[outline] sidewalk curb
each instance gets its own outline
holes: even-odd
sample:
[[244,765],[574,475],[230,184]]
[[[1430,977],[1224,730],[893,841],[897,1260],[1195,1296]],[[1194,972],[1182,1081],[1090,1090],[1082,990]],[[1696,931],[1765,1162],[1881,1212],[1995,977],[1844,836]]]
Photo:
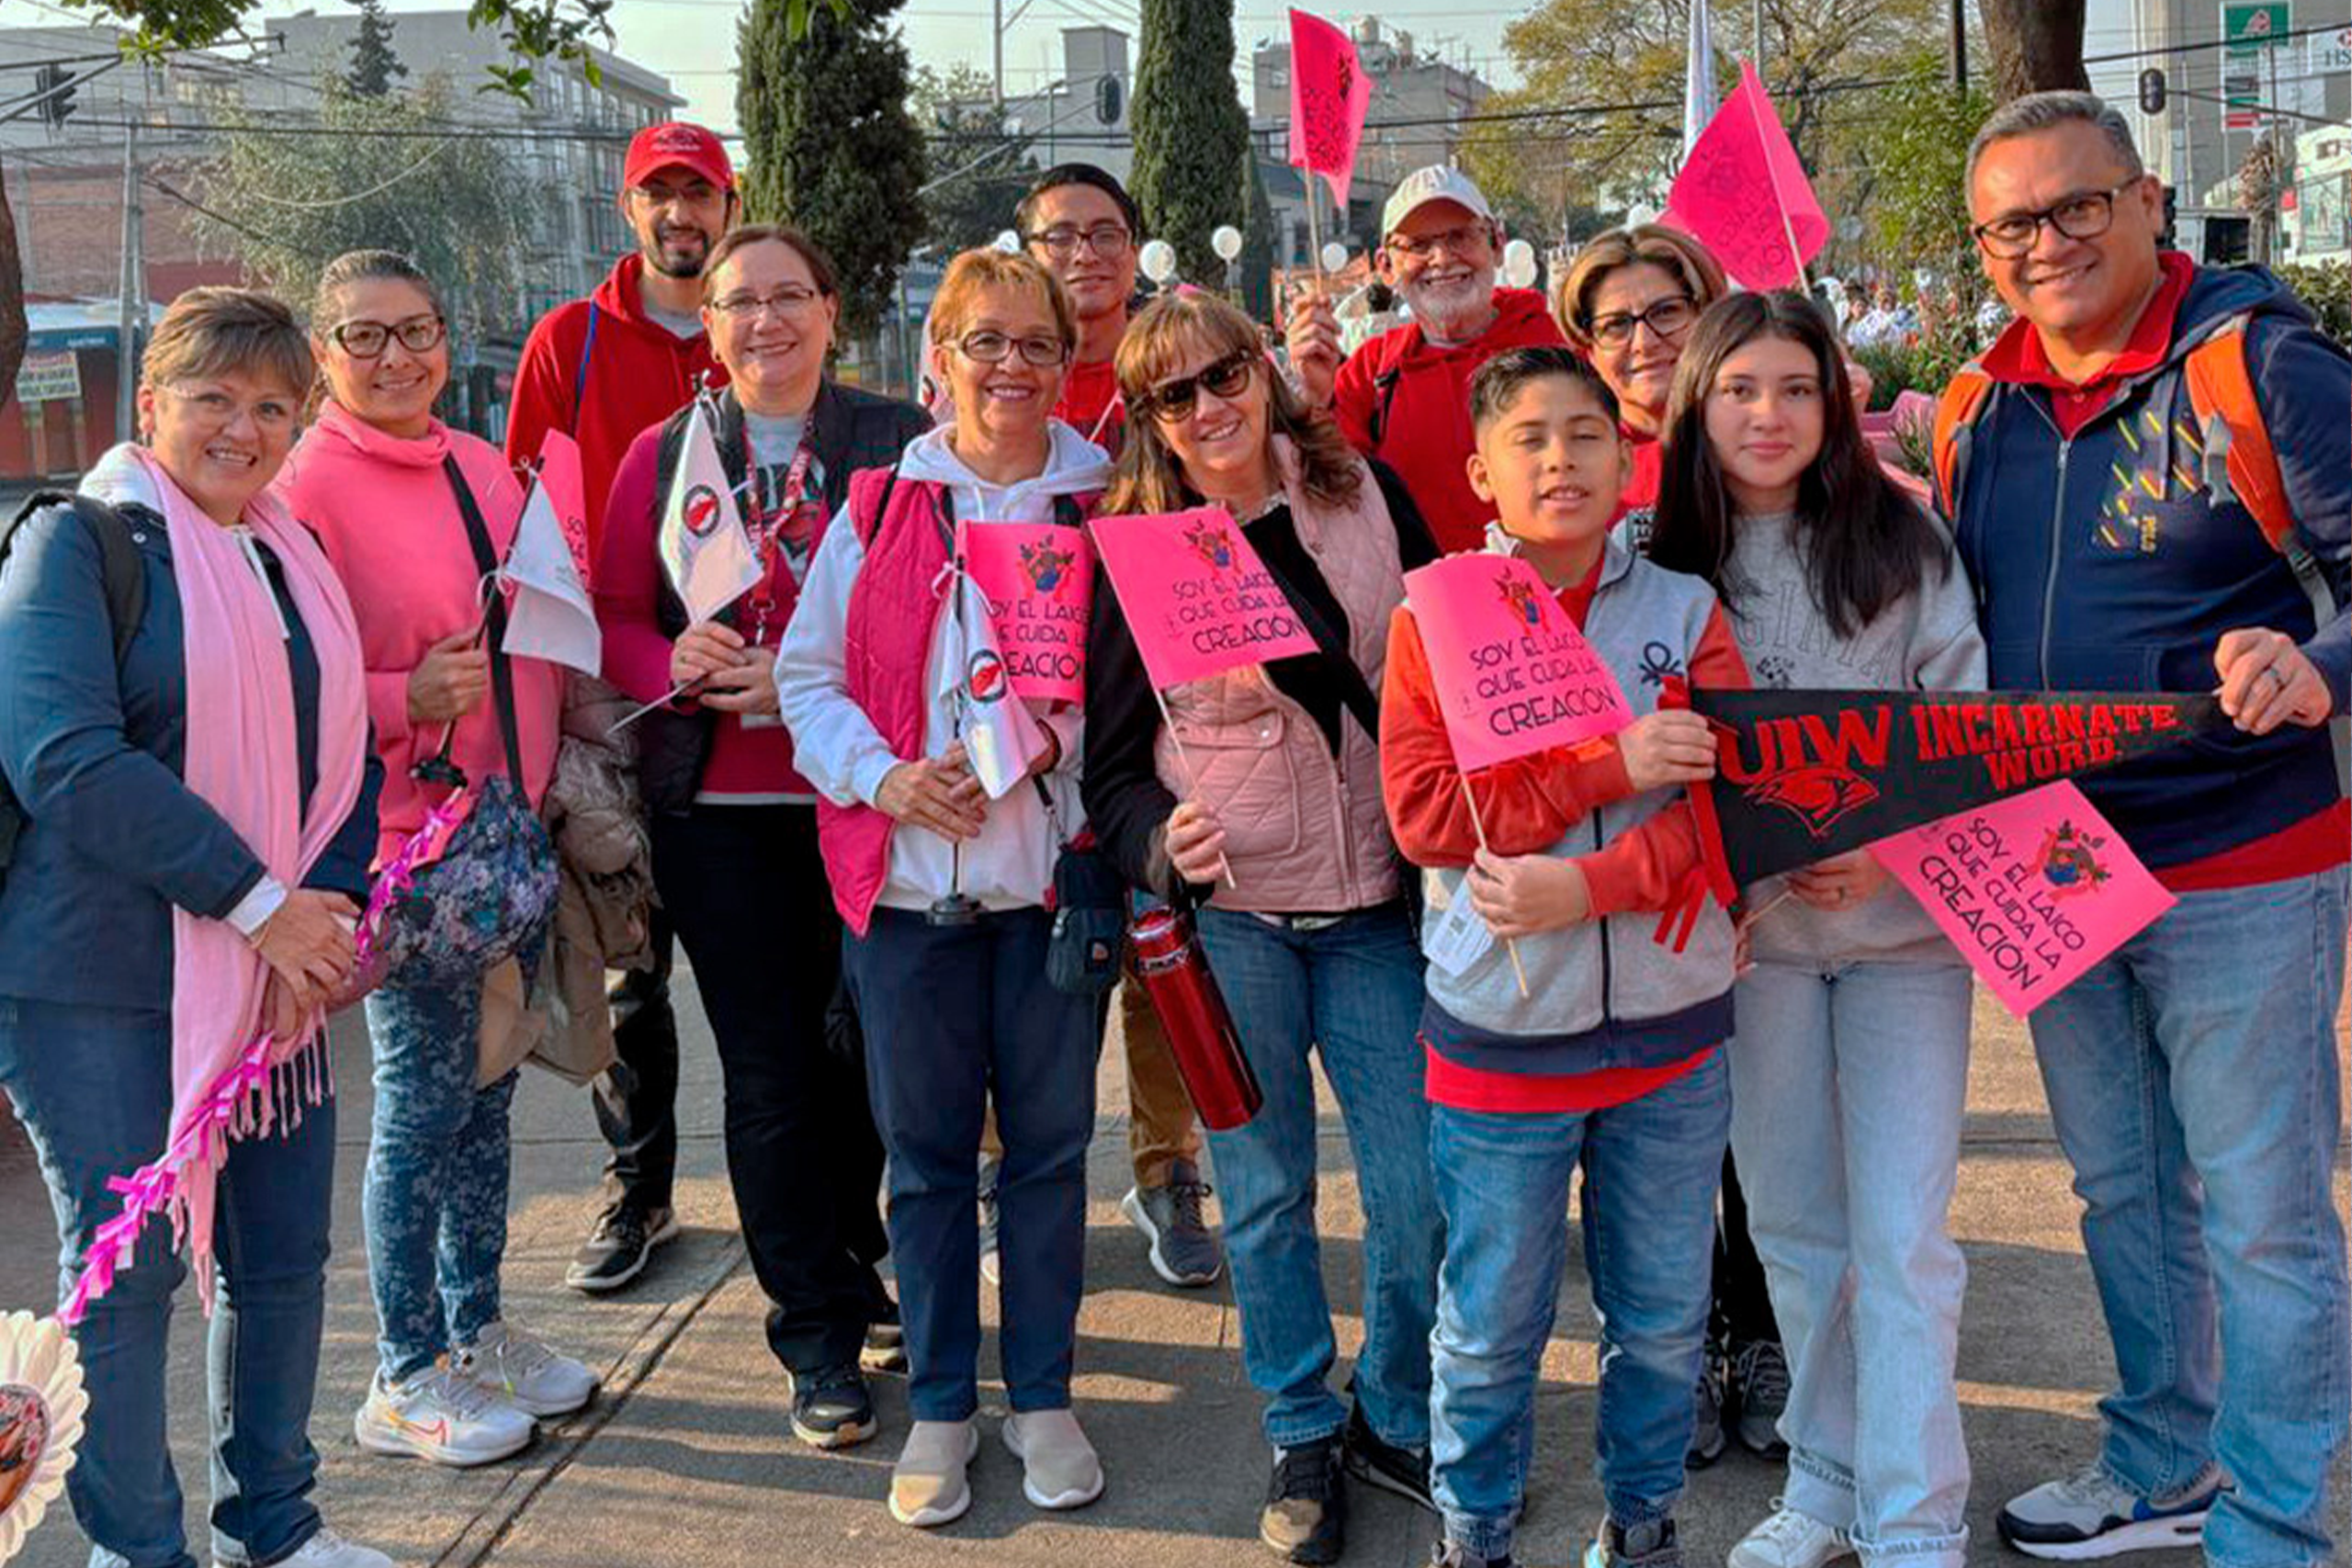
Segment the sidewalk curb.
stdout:
[[599,1394],[589,1409],[540,1440],[527,1462],[513,1471],[504,1484],[430,1562],[430,1568],[475,1568],[489,1561],[528,1509],[624,1407],[712,1299],[742,1270],[748,1258],[739,1235],[729,1239],[716,1262],[690,1294],[673,1299],[653,1314],[606,1371]]

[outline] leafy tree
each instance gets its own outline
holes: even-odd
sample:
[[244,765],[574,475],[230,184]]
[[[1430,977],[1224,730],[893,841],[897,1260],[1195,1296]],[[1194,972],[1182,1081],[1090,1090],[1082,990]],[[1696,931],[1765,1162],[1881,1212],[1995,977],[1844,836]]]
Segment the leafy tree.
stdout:
[[530,213],[515,196],[530,180],[505,144],[496,139],[458,136],[435,141],[430,130],[452,113],[453,87],[436,77],[413,94],[365,97],[331,77],[322,85],[319,137],[262,134],[260,117],[232,112],[220,155],[198,175],[196,227],[200,239],[234,255],[247,272],[298,306],[308,301],[323,262],[350,248],[386,247],[410,254],[444,291],[453,328],[469,334],[517,319]]
[[756,0],[739,30],[738,109],[750,165],[743,182],[747,211],[757,220],[796,222],[829,252],[842,274],[844,336],[862,337],[875,326],[904,259],[923,233],[924,147],[909,107],[911,89],[907,53],[890,20],[904,0],[850,0],[848,19],[819,14],[797,38],[792,28],[792,0]]
[[1134,161],[1130,188],[1143,212],[1147,232],[1169,242],[1177,250],[1181,276],[1191,280],[1222,280],[1224,265],[1210,246],[1210,235],[1219,224],[1242,225],[1250,160],[1249,125],[1231,75],[1234,55],[1232,0],[1141,0],[1139,53],[1133,102]]
[[915,69],[912,101],[929,153],[925,183],[943,181],[924,197],[925,235],[942,255],[987,243],[1012,223],[1013,210],[1040,168],[1034,152],[1035,135],[1007,136],[990,74],[961,61],[942,73],[924,65]]
[[360,13],[359,24],[351,46],[352,62],[345,80],[352,92],[362,96],[382,96],[391,90],[393,77],[407,78],[408,69],[396,53],[392,40],[394,25],[384,10],[380,0],[351,0]]
[[1992,59],[1997,100],[2003,101],[2035,91],[2057,89],[2090,90],[2083,58],[2086,0],[1980,0],[1979,7]]
[[1274,262],[1273,220],[1270,195],[1264,180],[1264,164],[1253,151],[1248,161],[1242,249],[1239,259],[1242,308],[1259,321],[1273,321],[1272,272]]
[[1914,62],[1893,113],[1875,129],[1871,155],[1873,197],[1868,209],[1872,259],[1905,271],[1924,266],[1956,281],[1970,316],[1981,300],[1984,285],[1971,237],[1965,175],[1967,146],[1993,107],[1990,95],[1974,81],[1964,94],[1951,86],[1939,57],[1929,52]]

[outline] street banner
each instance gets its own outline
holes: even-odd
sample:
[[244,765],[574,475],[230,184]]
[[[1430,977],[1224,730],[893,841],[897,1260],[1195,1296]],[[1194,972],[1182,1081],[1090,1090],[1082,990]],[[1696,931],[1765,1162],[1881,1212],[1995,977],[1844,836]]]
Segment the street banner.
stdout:
[[1714,893],[1728,908],[1735,889],[1962,811],[2182,742],[2200,729],[2223,723],[2217,699],[2207,694],[2041,692],[1736,691],[1698,688],[1690,693],[1690,706],[1715,726],[1719,748],[1716,777],[1690,793]]
[[987,601],[967,571],[955,573],[953,597],[941,634],[944,644],[940,667],[940,694],[948,703],[973,773],[991,798],[1001,798],[1017,785],[1049,743],[1040,724],[1013,687],[997,640]]
[[579,450],[570,436],[551,429],[543,441],[539,462],[502,577],[514,590],[503,647],[509,656],[543,658],[594,676],[601,672],[601,633],[588,592],[583,492]]
[[667,498],[659,536],[660,556],[692,623],[707,622],[758,583],[763,574],[716,446],[707,405],[698,400],[693,406],[675,477]]
[[1418,626],[1455,762],[1464,773],[1552,748],[1616,732],[1633,720],[1619,682],[1528,561],[1516,558],[1465,552],[1405,573],[1406,600]]
[[1363,70],[1352,40],[1342,30],[1319,17],[1294,9],[1289,12],[1292,49],[1288,162],[1294,166],[1323,176],[1332,193],[1336,209],[1344,216],[1354,165],[1371,97],[1372,81]]
[[1095,518],[1087,527],[1125,613],[1152,685],[1160,691],[1246,664],[1315,653],[1318,647],[1231,516],[1223,508],[1204,507],[1180,513]]
[[1687,154],[1659,220],[1687,231],[1704,243],[1737,283],[1755,290],[1803,286],[1803,265],[1820,251],[1832,231],[1774,107],[1751,63],[1743,62],[1739,86],[1727,97]]
[[2158,918],[2176,902],[2073,783],[2063,780],[1914,829],[1870,846],[1872,855],[1913,895],[2005,1006],[2023,1018]]
[[1025,698],[1082,702],[1084,695],[1084,659],[1094,571],[1093,548],[1082,531],[1052,524],[1016,524],[967,521],[960,524],[959,552],[987,604],[1013,692]]

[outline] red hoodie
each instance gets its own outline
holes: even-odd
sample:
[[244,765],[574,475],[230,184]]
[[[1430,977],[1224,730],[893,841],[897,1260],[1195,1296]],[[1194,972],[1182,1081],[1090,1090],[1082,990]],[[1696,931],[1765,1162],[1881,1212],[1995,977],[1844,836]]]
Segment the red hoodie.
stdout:
[[590,560],[600,558],[604,505],[621,461],[638,434],[665,420],[691,398],[698,377],[707,374],[712,387],[725,385],[728,374],[712,357],[706,334],[682,339],[643,312],[639,289],[644,260],[636,253],[622,258],[588,299],[568,301],[542,318],[529,334],[518,366],[505,442],[507,457],[517,463],[536,457],[545,433],[552,427],[569,434],[580,444]]
[[[1513,347],[1560,344],[1566,341],[1538,291],[1498,288],[1493,296],[1498,315],[1487,331],[1469,343],[1441,348],[1426,343],[1419,323],[1406,323],[1363,344],[1341,366],[1334,388],[1334,410],[1345,439],[1361,453],[1384,460],[1399,475],[1421,512],[1442,553],[1479,548],[1494,510],[1470,489],[1465,465],[1476,446],[1467,404],[1471,375],[1489,357]],[[1380,385],[1393,372],[1393,389]]]

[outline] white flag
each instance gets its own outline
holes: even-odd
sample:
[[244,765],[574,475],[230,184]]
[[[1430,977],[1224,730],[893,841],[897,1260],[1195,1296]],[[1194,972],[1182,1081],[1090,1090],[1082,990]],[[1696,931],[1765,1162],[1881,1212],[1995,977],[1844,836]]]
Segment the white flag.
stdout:
[[762,581],[763,573],[754,546],[742,522],[702,402],[693,406],[679,461],[662,516],[659,540],[661,558],[693,624],[708,620]]
[[510,656],[540,658],[569,666],[591,676],[601,671],[601,634],[571,543],[544,485],[533,483],[502,577],[514,587],[503,647]]
[[1029,711],[1026,701],[1012,692],[1008,670],[999,649],[987,602],[967,572],[957,570],[954,595],[944,613],[940,694],[957,716],[956,728],[974,773],[990,798],[1001,798],[1018,784],[1050,744],[1039,721]]
[[1686,64],[1686,97],[1682,145],[1682,154],[1686,159],[1718,109],[1708,5],[1706,0],[1691,0]]

